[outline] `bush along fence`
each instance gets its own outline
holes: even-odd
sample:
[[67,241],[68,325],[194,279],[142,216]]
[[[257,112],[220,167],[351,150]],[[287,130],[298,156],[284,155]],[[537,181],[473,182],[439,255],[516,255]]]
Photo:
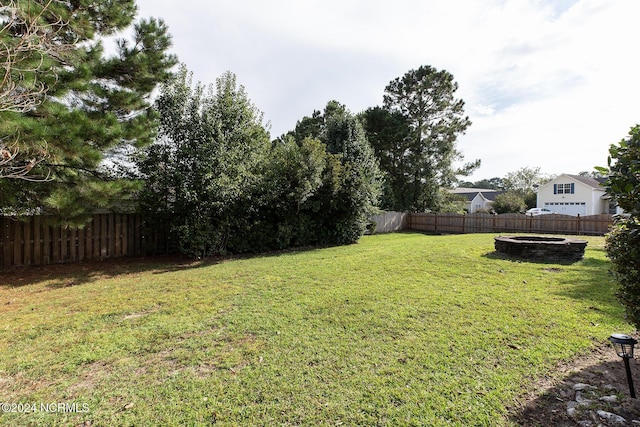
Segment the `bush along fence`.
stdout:
[[[67,227],[50,225],[46,217],[34,217],[18,220],[8,217],[0,217],[0,268],[20,266],[43,265],[131,256],[140,256],[171,252],[163,236],[148,236],[143,231],[142,220],[138,214],[94,214],[91,221],[82,228]],[[371,218],[376,224],[374,233],[379,233],[409,230],[437,233],[513,233],[605,235],[613,221],[612,215],[602,215],[579,217],[560,215],[545,215],[534,217],[517,214],[492,215],[488,214],[447,214],[386,212]]]

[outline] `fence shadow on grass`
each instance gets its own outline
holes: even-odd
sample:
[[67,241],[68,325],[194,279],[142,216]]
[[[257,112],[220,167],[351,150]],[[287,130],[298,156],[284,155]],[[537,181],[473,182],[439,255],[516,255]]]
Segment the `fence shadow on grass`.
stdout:
[[86,284],[99,279],[123,276],[139,273],[161,274],[203,268],[222,263],[237,260],[261,257],[275,257],[292,255],[302,252],[312,252],[326,248],[329,246],[319,246],[317,247],[301,247],[278,251],[209,257],[203,260],[196,260],[177,255],[163,255],[144,257],[112,258],[106,260],[47,265],[43,266],[17,267],[3,270],[0,279],[0,288],[12,288],[48,282],[47,288],[55,289]]
[[2,271],[2,277],[0,281],[0,288],[18,287],[46,282],[49,288],[61,288],[89,283],[99,278],[111,278],[126,275],[151,271],[176,270],[189,267],[184,261],[176,257],[159,256],[141,258],[137,257],[129,258],[118,258],[99,261],[91,261],[62,264],[54,264],[43,266],[18,267]]
[[[616,355],[610,346],[604,345],[567,363],[562,363],[554,369],[549,378],[543,378],[530,386],[531,394],[518,398],[519,402],[510,412],[509,420],[516,425],[531,427],[531,426],[626,425],[634,425],[631,420],[640,420],[640,401],[630,397],[623,361]],[[636,387],[640,386],[640,364],[635,360],[631,360],[632,377]],[[627,423],[615,424],[612,417],[608,419],[598,414],[598,410],[624,417]],[[577,402],[582,401],[582,405]]]

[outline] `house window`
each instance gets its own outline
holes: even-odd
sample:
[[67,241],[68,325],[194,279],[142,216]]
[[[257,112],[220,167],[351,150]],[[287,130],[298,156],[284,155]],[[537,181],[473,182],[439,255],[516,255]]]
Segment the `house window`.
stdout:
[[567,183],[565,184],[554,184],[554,194],[574,194],[575,190],[575,185],[572,183]]

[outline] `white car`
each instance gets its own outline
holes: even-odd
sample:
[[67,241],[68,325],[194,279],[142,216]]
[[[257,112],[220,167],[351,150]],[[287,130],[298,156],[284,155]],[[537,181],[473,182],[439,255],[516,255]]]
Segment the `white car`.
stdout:
[[543,215],[550,214],[554,214],[555,212],[548,210],[550,209],[542,208],[532,208],[526,211],[526,215],[533,216]]

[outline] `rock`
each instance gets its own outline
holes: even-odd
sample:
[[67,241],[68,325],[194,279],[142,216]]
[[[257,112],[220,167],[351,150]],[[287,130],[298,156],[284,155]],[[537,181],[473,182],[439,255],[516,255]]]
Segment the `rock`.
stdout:
[[608,423],[624,425],[627,424],[627,420],[625,418],[607,411],[599,410],[596,411],[598,415],[602,420],[606,420]]
[[578,383],[573,385],[573,390],[577,391],[581,391],[591,387],[589,384],[582,383]]
[[592,400],[585,398],[582,396],[582,392],[578,391],[577,393],[576,391],[575,401],[577,402],[579,406],[586,406],[592,403]]
[[615,395],[611,395],[607,396],[603,396],[598,399],[601,401],[607,402],[609,403],[613,403],[617,402],[617,396]]

